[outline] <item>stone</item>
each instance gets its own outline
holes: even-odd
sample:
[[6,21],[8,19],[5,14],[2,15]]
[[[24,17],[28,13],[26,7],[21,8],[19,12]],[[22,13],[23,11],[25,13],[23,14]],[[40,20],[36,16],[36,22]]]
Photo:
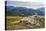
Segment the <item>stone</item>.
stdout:
[[39,19],[39,17],[35,15],[31,16],[30,18],[30,16],[26,17],[24,17],[20,20],[23,22],[24,20],[25,23],[29,23],[39,25],[40,27],[39,21],[38,17]]

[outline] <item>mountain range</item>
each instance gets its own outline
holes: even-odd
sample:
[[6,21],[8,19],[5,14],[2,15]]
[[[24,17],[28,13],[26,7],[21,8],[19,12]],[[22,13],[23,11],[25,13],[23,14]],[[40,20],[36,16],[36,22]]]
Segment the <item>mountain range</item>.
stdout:
[[6,11],[6,15],[9,16],[26,16],[37,15],[44,16],[45,14],[45,8],[43,7],[36,9],[23,7],[19,7],[9,6],[5,6]]

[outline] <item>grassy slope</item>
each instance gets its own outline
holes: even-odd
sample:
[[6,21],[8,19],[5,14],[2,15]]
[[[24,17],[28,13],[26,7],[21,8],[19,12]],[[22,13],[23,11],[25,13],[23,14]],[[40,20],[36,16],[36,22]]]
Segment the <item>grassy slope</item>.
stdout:
[[[8,16],[6,17],[7,21],[6,19],[7,27],[7,29],[19,29],[26,28],[30,28],[31,25],[29,24],[23,24],[25,23],[21,24],[23,23],[18,23],[21,21],[19,20],[23,18],[20,16]],[[41,21],[44,20],[44,16],[40,16],[41,19],[40,20],[40,24],[41,24],[40,28],[43,28],[44,26],[44,21]],[[36,25],[32,25],[33,27],[31,28],[37,28],[37,26]],[[28,25],[29,25],[29,26],[28,27]]]

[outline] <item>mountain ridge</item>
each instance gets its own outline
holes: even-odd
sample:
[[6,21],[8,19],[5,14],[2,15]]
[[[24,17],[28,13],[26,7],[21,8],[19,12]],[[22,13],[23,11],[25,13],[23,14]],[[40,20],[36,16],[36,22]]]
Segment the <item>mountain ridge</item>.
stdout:
[[12,16],[19,15],[20,16],[21,15],[25,16],[34,15],[37,13],[37,15],[44,15],[44,7],[36,9],[23,7],[17,7],[9,6],[5,6],[7,10],[6,11],[8,16]]

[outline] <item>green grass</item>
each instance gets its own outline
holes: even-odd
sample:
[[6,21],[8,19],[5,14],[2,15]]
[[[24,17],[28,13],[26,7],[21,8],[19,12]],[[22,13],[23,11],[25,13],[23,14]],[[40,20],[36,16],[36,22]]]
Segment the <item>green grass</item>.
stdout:
[[16,16],[12,17],[9,16],[5,19],[7,19],[6,22],[7,20],[7,24],[11,24],[12,22],[19,23],[21,18],[23,17]]
[[[9,25],[11,26],[10,30],[12,27],[12,26],[16,27],[14,26],[16,23],[19,27],[20,26],[19,23],[20,25],[20,20],[24,17],[20,16],[8,16],[7,15],[6,20],[7,25]],[[41,25],[39,27],[34,24],[33,23],[32,28],[44,28],[45,26],[45,17],[44,16],[40,16],[40,23]],[[14,29],[14,28],[13,27],[13,29]],[[18,24],[17,24],[17,23],[18,23]],[[8,26],[7,26],[7,27],[8,27]]]

